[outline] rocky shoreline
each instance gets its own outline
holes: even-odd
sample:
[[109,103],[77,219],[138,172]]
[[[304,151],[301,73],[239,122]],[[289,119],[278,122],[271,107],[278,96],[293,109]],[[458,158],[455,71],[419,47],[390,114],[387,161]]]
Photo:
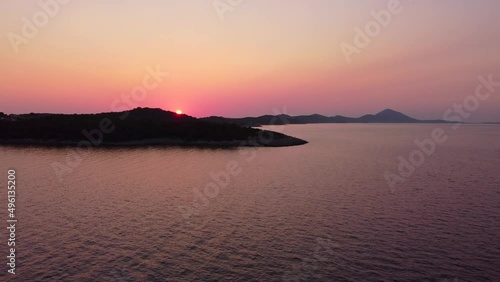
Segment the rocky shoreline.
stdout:
[[274,139],[268,142],[261,142],[257,141],[249,142],[246,140],[220,141],[188,141],[162,138],[117,142],[103,142],[97,145],[86,142],[87,146],[81,144],[82,141],[69,141],[47,140],[22,139],[6,140],[0,140],[0,146],[18,146],[23,147],[27,146],[38,147],[50,147],[54,148],[67,147],[112,148],[135,147],[186,147],[209,148],[226,148],[249,147],[286,147],[303,145],[308,143],[307,141],[297,138],[288,136],[277,139]]

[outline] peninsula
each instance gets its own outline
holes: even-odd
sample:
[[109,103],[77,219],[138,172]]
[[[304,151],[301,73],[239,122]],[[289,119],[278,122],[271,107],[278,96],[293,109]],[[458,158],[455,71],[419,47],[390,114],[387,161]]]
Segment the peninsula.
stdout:
[[207,147],[242,147],[246,146],[275,147],[302,145],[308,143],[303,140],[272,131],[262,130],[230,123],[218,123],[199,119],[189,116],[159,109],[143,108],[138,108],[129,111],[94,114],[36,114],[10,115],[0,114],[0,144],[9,145],[64,146],[108,147],[127,146],[184,146]]

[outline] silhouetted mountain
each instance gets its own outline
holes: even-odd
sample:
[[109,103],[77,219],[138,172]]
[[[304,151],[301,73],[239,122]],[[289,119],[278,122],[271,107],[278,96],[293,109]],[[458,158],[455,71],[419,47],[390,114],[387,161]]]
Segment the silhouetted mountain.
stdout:
[[288,124],[303,124],[326,123],[444,123],[447,121],[439,120],[417,120],[401,113],[390,109],[386,109],[374,115],[369,114],[358,118],[345,117],[340,115],[329,117],[317,114],[296,116],[282,115],[275,116],[267,115],[258,117],[236,118],[211,117],[203,118],[202,120],[210,121],[220,123],[231,123],[246,126],[277,125]]
[[[240,126],[229,123],[217,123],[201,120],[185,115],[179,115],[175,113],[158,109],[138,108],[130,111],[114,113],[88,114],[39,114],[11,115],[6,118],[0,119],[0,143],[7,144],[69,145],[74,145],[86,140],[101,145],[184,145],[209,146],[254,146],[285,146],[305,144],[305,141],[278,133]],[[270,135],[273,139],[268,141]]]
[[418,120],[410,117],[399,112],[390,109],[386,109],[374,115],[365,115],[359,118],[359,121],[365,123],[414,123],[419,122]]

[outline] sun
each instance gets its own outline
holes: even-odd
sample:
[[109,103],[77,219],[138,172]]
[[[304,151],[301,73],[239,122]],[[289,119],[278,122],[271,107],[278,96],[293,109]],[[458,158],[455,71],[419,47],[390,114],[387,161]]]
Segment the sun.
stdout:
[[177,111],[176,109],[176,114],[181,115],[182,113],[182,111],[178,109]]

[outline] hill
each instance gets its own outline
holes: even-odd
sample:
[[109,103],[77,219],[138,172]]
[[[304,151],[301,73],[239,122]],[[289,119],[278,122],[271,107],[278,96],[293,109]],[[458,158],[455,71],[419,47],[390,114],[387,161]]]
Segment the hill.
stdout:
[[245,126],[251,126],[255,127],[265,125],[299,124],[331,123],[447,123],[443,120],[418,120],[396,111],[390,109],[386,109],[376,114],[370,114],[364,115],[358,118],[347,117],[338,115],[330,117],[317,114],[296,116],[280,115],[276,116],[268,115],[257,117],[235,118],[211,117],[203,118],[202,120],[220,123],[230,123]]
[[0,120],[0,144],[23,145],[36,145],[57,146],[76,145],[83,140],[91,141],[96,146],[126,146],[167,145],[212,147],[261,146],[288,146],[306,144],[306,141],[279,133],[251,128],[229,123],[217,123],[199,119],[186,115],[179,115],[172,112],[159,109],[139,108],[130,111],[114,113],[86,114],[32,114],[3,116]]

